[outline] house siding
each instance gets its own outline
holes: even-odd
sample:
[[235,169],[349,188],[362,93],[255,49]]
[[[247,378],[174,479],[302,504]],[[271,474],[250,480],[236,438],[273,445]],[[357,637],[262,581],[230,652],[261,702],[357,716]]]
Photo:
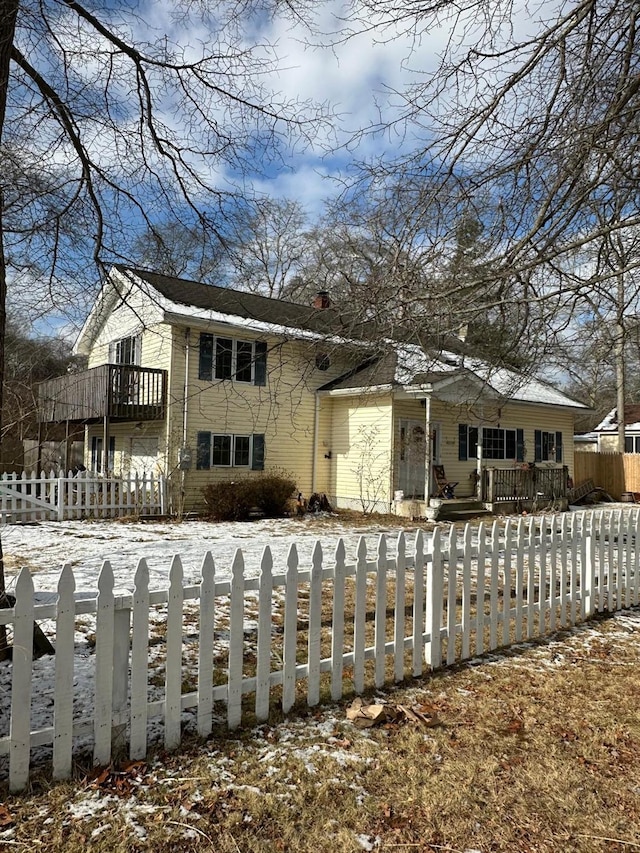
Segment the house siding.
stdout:
[[[256,472],[244,467],[212,467],[200,470],[196,466],[197,433],[202,432],[230,435],[265,435],[265,455],[264,470],[290,475],[296,481],[296,488],[308,497],[312,492],[314,443],[316,420],[316,389],[345,370],[346,359],[338,357],[328,370],[319,370],[315,360],[317,345],[267,338],[267,385],[261,386],[229,380],[202,380],[198,378],[200,330],[191,330],[188,389],[188,424],[186,445],[192,451],[193,465],[183,476],[183,510],[188,511],[202,510],[204,506],[202,489],[208,484],[244,476],[256,476]],[[184,328],[175,327],[170,386],[170,418],[169,459],[170,467],[177,464],[179,450],[183,443],[183,409],[185,362]],[[210,326],[206,332],[247,341],[265,339],[243,331]],[[319,439],[316,454],[316,482],[327,483],[326,462],[322,443]]]
[[[516,403],[510,404],[506,403],[498,408],[485,406],[483,426],[523,430],[524,444],[524,462],[535,462],[535,431],[562,432],[562,462],[549,461],[535,463],[547,467],[568,466],[570,476],[573,476],[574,435],[574,416],[571,411],[550,407]],[[432,407],[432,420],[441,422],[443,428],[442,461],[448,479],[459,483],[455,494],[462,496],[474,494],[473,473],[476,467],[475,459],[458,460],[458,424],[478,425],[479,419],[473,420],[473,413],[458,407],[447,408],[446,404],[438,403]],[[516,464],[516,460],[483,459],[483,467],[510,468]]]
[[[561,431],[563,438],[563,459],[561,464],[568,466],[570,475],[573,476],[573,434],[574,416],[571,411],[549,407],[515,403],[505,403],[500,406],[485,404],[483,408],[483,425],[487,427],[499,426],[506,429],[522,429],[524,434],[524,462],[535,462],[535,429],[552,432]],[[447,480],[458,483],[455,494],[461,497],[475,495],[476,459],[458,460],[458,424],[477,426],[480,420],[474,407],[432,399],[430,417],[432,428],[438,428],[439,440],[435,462],[444,466]],[[399,481],[399,457],[400,423],[404,418],[425,421],[425,408],[417,401],[400,399],[394,402],[394,454],[393,469],[395,490]],[[516,464],[516,460],[484,459],[484,467],[509,468]],[[541,462],[537,464],[553,467],[561,463]]]
[[330,498],[337,507],[373,510],[381,512],[389,512],[391,500],[391,468],[393,428],[393,402],[391,394],[365,394],[353,397],[332,397],[330,442],[331,460],[331,475]]

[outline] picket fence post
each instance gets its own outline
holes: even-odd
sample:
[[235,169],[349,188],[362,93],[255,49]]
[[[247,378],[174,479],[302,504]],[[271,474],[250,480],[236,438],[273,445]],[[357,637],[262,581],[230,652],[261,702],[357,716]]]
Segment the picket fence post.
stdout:
[[133,621],[131,651],[131,726],[129,756],[133,760],[145,757],[147,747],[148,697],[149,614],[149,569],[145,559],[139,559],[134,579],[133,612]]
[[58,598],[56,622],[56,645],[54,699],[53,779],[59,780],[70,778],[72,770],[73,692],[75,612],[74,594],[75,590],[75,581],[71,565],[67,563],[63,567],[58,583]]
[[198,734],[202,737],[207,737],[212,730],[213,682],[213,657],[215,622],[215,563],[211,552],[207,552],[202,563],[199,608],[199,634],[198,681],[198,699],[197,722]]
[[437,527],[432,535],[431,546],[431,561],[427,568],[426,599],[426,632],[429,638],[426,654],[429,666],[433,671],[442,665],[441,626],[442,628],[443,564],[441,550],[441,536],[440,531]]
[[425,566],[424,537],[422,531],[418,530],[416,534],[414,550],[414,573],[413,626],[413,653],[412,657],[413,669],[413,677],[419,677],[423,671],[423,633],[425,629],[425,583],[424,572]]
[[282,707],[283,713],[288,713],[295,703],[296,681],[296,663],[298,604],[298,555],[296,545],[292,542],[287,557],[287,564],[285,592],[283,653],[283,674]]
[[257,646],[256,684],[255,699],[255,711],[256,719],[260,722],[267,720],[269,715],[270,678],[273,586],[273,560],[270,547],[267,545],[264,549],[261,563],[259,581],[259,600]]
[[33,599],[34,587],[30,571],[26,567],[21,570],[16,584],[12,671],[10,741],[9,787],[12,793],[22,790],[28,784],[30,753],[31,711],[33,648],[33,621],[34,603]]
[[167,750],[175,749],[180,744],[181,726],[182,649],[183,600],[184,602],[183,582],[184,573],[180,557],[176,555],[172,561],[169,574],[169,590],[167,608],[166,652],[165,675],[165,721],[164,744]]

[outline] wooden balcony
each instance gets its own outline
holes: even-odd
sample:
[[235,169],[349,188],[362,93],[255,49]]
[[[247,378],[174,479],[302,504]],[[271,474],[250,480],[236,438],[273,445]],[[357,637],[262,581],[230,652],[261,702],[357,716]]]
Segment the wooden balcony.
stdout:
[[105,364],[82,372],[58,377],[38,384],[38,419],[39,423],[74,422],[88,422],[106,419],[113,421],[137,421],[162,420],[166,413],[167,383],[167,370],[145,368],[132,365]]
[[482,492],[482,499],[486,504],[519,503],[529,506],[545,504],[566,499],[568,492],[568,470],[567,466],[557,467],[542,467],[532,465],[515,468],[488,468],[483,471]]

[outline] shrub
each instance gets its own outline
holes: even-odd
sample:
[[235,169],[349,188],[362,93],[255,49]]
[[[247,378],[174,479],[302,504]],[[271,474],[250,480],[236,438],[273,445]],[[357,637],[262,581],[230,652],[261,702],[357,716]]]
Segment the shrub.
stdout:
[[296,490],[296,483],[291,477],[285,474],[274,474],[266,473],[252,481],[256,488],[256,503],[266,517],[271,518],[283,517],[289,509],[289,502]]
[[210,516],[216,521],[240,521],[247,520],[254,505],[254,498],[250,481],[223,481],[218,483],[210,484],[203,488],[204,497]]
[[203,488],[204,499],[210,516],[216,521],[240,521],[247,520],[254,509],[269,518],[283,517],[287,512],[290,500],[296,489],[296,482],[286,473],[267,473],[256,477],[210,484]]

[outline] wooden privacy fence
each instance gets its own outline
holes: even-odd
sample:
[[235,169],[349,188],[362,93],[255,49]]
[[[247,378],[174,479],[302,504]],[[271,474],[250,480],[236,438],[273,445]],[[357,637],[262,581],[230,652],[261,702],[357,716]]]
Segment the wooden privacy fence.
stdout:
[[41,520],[57,520],[87,518],[108,518],[129,515],[151,515],[164,514],[166,505],[166,485],[164,477],[151,474],[136,475],[132,477],[98,477],[88,472],[70,473],[61,476],[52,472],[39,474],[25,472],[21,474],[3,474],[0,478],[0,525]]
[[[453,527],[447,538],[438,530],[425,539],[420,531],[409,554],[402,533],[390,555],[383,535],[375,555],[369,555],[361,538],[355,563],[346,563],[342,540],[330,559],[316,542],[310,567],[300,567],[296,545],[291,546],[285,571],[274,571],[270,549],[265,548],[258,577],[246,577],[242,552],[237,550],[229,577],[217,578],[212,554],[205,554],[199,583],[184,586],[181,559],[174,557],[166,590],[150,591],[148,563],[139,560],[132,592],[115,591],[111,565],[104,562],[95,595],[78,601],[72,568],[65,565],[51,603],[35,604],[32,576],[24,568],[17,579],[15,607],[0,611],[0,624],[10,625],[14,636],[12,674],[10,724],[0,740],[0,756],[9,754],[9,786],[15,792],[27,786],[31,749],[52,744],[53,777],[66,779],[71,774],[74,737],[88,738],[96,765],[104,765],[127,744],[132,759],[146,756],[151,719],[160,718],[168,750],[179,746],[184,712],[191,710],[201,737],[211,734],[217,702],[232,730],[250,710],[260,722],[266,720],[277,701],[285,713],[301,698],[312,707],[321,701],[413,676],[573,624],[595,613],[639,603],[638,509],[623,510],[580,513],[466,527],[460,537]],[[33,620],[55,620],[55,683],[49,724],[32,731],[28,709],[38,707],[38,681],[33,677],[32,634]],[[95,617],[94,689],[92,710],[74,704],[74,630],[79,613]],[[155,625],[161,629],[162,655],[150,637]]]
[[574,456],[574,481],[577,486],[587,480],[592,480],[595,486],[602,488],[615,500],[619,500],[624,492],[640,492],[640,454],[605,452],[575,451]]

